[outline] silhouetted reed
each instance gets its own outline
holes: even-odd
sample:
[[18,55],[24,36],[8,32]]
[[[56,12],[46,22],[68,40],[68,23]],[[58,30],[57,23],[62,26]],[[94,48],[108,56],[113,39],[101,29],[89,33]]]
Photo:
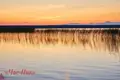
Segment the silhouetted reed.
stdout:
[[48,45],[52,44],[54,45],[61,44],[67,46],[80,46],[84,48],[90,48],[91,50],[106,51],[113,53],[115,52],[119,52],[120,48],[120,35],[119,30],[116,30],[117,32],[114,31],[114,33],[110,31],[106,32],[105,30],[76,30],[72,29],[74,30],[61,30],[57,29],[59,30],[38,30],[32,33],[0,33],[0,43],[5,42],[19,43],[20,44],[29,45],[40,46],[41,44]]

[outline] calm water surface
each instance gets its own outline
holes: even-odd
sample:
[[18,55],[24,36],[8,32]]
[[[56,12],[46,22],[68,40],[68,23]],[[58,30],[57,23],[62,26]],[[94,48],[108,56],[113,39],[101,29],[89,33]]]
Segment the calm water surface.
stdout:
[[18,70],[25,69],[35,71],[35,75],[30,75],[32,76],[26,75],[10,75],[2,74],[5,76],[5,80],[120,80],[120,35],[119,33],[113,34],[114,33],[92,32],[88,32],[90,33],[84,32],[85,33],[78,31],[80,30],[74,31],[47,31],[39,30],[41,31],[30,33],[0,33],[0,72],[2,73],[10,69]]

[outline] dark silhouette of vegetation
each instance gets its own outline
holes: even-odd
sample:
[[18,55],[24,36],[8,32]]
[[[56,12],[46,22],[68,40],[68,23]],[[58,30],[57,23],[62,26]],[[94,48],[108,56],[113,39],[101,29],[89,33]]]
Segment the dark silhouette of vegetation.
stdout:
[[0,32],[34,32],[34,28],[0,28]]

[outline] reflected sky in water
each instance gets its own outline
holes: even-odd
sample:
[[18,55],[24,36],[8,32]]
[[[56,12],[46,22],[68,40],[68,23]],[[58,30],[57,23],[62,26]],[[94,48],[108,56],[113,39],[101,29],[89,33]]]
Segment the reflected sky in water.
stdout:
[[15,76],[5,75],[6,76],[6,80],[120,80],[120,52],[120,34],[118,33],[109,33],[100,31],[96,32],[92,31],[93,32],[82,32],[79,30],[68,30],[64,31],[58,30],[59,31],[51,30],[47,31],[43,30],[40,30],[32,33],[0,33],[0,55],[1,53],[0,60],[0,70],[1,72],[5,70],[12,69],[20,70],[23,69],[33,70],[37,73],[36,74],[32,76],[23,76],[19,75]]

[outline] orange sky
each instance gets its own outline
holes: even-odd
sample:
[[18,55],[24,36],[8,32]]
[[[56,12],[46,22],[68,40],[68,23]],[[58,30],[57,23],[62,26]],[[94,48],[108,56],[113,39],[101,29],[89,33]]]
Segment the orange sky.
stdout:
[[43,1],[39,0],[4,0],[5,1],[0,1],[0,24],[58,24],[75,23],[96,23],[103,22],[107,21],[118,22],[120,21],[120,10],[117,8],[120,7],[120,1],[118,0],[115,1],[115,0],[79,0],[51,0],[51,2],[48,0]]

